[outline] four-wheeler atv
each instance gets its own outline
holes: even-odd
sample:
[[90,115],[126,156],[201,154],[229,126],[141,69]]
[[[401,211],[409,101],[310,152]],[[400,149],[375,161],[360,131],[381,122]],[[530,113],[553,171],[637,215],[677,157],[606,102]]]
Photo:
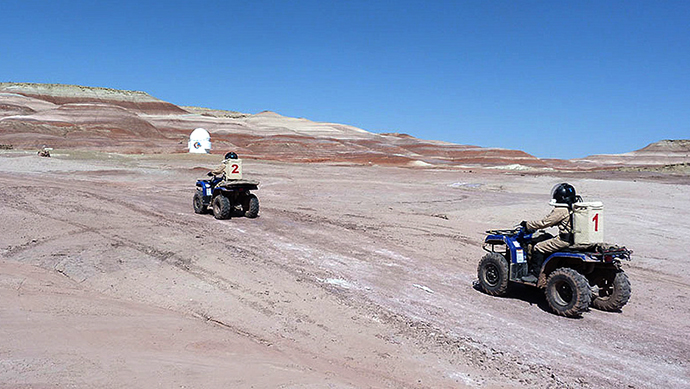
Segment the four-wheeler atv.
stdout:
[[569,317],[578,317],[591,306],[606,311],[619,311],[629,300],[631,293],[630,283],[627,276],[621,268],[621,259],[630,260],[631,251],[623,247],[601,244],[581,246],[572,246],[567,249],[553,253],[544,260],[536,282],[527,282],[521,279],[529,274],[526,250],[532,246],[536,234],[528,233],[522,226],[512,230],[490,230],[483,246],[488,253],[481,260],[478,266],[479,287],[488,294],[498,296],[507,295],[509,282],[521,283],[545,289],[546,299],[551,309],[557,314]]
[[200,214],[207,213],[210,205],[215,219],[227,219],[235,215],[243,215],[249,218],[254,218],[258,216],[259,210],[259,202],[257,197],[249,191],[258,189],[258,182],[250,180],[225,180],[221,175],[210,179],[202,180],[198,180],[196,183],[197,190],[193,198],[193,206],[195,213]]

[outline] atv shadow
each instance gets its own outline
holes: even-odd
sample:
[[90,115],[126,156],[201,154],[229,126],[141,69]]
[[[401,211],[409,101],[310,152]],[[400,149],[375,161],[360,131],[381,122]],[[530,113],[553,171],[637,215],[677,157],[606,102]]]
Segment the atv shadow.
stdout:
[[[552,314],[554,314],[547,302],[543,290],[532,286],[511,282],[508,286],[508,290],[506,296],[491,296],[493,297],[509,299],[517,299],[528,303],[531,305],[535,305],[543,311]],[[473,288],[480,293],[487,294],[481,288],[478,281],[473,282]]]

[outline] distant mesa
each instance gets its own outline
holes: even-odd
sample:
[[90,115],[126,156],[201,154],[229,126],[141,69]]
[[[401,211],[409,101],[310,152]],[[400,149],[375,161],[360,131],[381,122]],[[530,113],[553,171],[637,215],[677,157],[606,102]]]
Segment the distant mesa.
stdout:
[[649,167],[672,167],[678,165],[683,165],[690,164],[690,140],[662,140],[648,145],[642,149],[622,154],[610,154],[594,155],[572,161],[582,166],[591,165],[599,167],[628,167],[632,166]]
[[690,153],[690,140],[663,140],[651,144],[637,151],[639,152],[659,152],[666,153],[670,152],[675,153]]
[[133,110],[137,112],[148,114],[182,114],[187,112],[175,105],[155,98],[144,92],[136,91],[125,91],[106,88],[56,84],[16,83],[0,83],[0,93],[12,93],[45,101],[58,105],[73,103],[91,103],[102,102]]
[[394,132],[392,133],[382,133],[379,135],[386,136],[402,138],[406,138],[410,139],[415,137],[405,133],[400,133]]
[[652,144],[640,150],[620,155],[599,155],[571,161],[557,160],[542,160],[520,150],[489,148],[416,138],[408,134],[393,132],[378,134],[344,124],[317,122],[302,118],[287,117],[272,111],[263,111],[256,114],[189,106],[181,107],[158,99],[144,92],[72,85],[0,82],[0,144],[11,145],[16,149],[34,149],[44,144],[57,148],[77,148],[128,153],[166,153],[211,152],[211,137],[215,151],[232,150],[246,158],[308,163],[319,162],[405,166],[422,168],[435,167],[494,167],[505,170],[594,169],[621,166],[652,166],[689,163],[690,140],[666,140]]
[[260,117],[274,117],[279,118],[283,117],[283,116],[275,112],[266,110],[260,112],[253,116]]
[[199,107],[187,106],[183,106],[179,108],[181,108],[186,111],[190,113],[197,114],[204,116],[220,118],[244,118],[251,115],[235,111],[222,110]]

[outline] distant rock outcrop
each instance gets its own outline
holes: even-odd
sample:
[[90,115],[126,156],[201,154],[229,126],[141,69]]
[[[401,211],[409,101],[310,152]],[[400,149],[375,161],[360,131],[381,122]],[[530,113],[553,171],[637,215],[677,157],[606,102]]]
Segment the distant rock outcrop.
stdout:
[[647,146],[637,151],[637,153],[654,153],[654,152],[667,154],[668,153],[684,154],[687,156],[690,152],[690,140],[663,140],[658,142],[650,144]]
[[183,106],[179,107],[186,111],[190,113],[198,114],[204,116],[220,118],[243,118],[251,115],[234,111],[212,109],[200,107],[187,106]]
[[574,161],[584,166],[589,165],[593,166],[612,167],[637,166],[644,167],[658,167],[688,164],[690,163],[690,140],[664,140],[647,145],[642,149],[623,154],[603,155],[595,155]]
[[385,164],[416,167],[460,167],[483,166],[510,169],[562,169],[595,168],[614,164],[683,163],[688,161],[688,141],[663,141],[635,152],[614,156],[594,156],[576,161],[542,160],[522,151],[482,147],[419,139],[407,134],[394,133],[378,134],[343,124],[316,122],[301,118],[286,117],[271,111],[252,114],[195,107],[179,107],[141,92],[58,84],[0,83],[0,144],[12,144],[16,148],[35,148],[44,144],[59,148],[85,148],[122,152],[185,152],[189,135],[194,128],[204,127],[211,135],[214,152],[219,153],[234,150],[244,157],[297,162],[343,162],[363,164]]
[[157,100],[142,92],[120,92],[103,88],[90,88],[60,85],[0,83],[0,138],[6,143],[10,143],[19,147],[35,147],[39,144],[49,144],[53,147],[69,148],[74,147],[103,147],[113,151],[119,145],[137,145],[136,151],[155,146],[156,140],[166,138],[158,129],[141,116],[149,112],[165,112],[169,114],[178,114],[184,111],[171,104]]
[[16,83],[0,83],[0,93],[11,93],[33,98],[59,105],[74,103],[102,103],[114,105],[129,109],[143,114],[183,114],[188,113],[176,105],[157,99],[144,92],[136,91],[125,91],[106,88],[56,84]]

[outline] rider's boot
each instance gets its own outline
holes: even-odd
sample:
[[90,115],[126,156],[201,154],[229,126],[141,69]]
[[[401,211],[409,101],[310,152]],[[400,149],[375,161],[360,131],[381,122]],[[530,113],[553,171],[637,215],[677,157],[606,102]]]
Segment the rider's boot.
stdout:
[[538,279],[534,274],[528,273],[528,274],[521,277],[521,281],[529,283],[535,283],[539,280]]
[[540,252],[536,250],[532,250],[532,252],[528,262],[530,274],[529,272],[527,275],[520,277],[523,282],[535,283],[538,281],[538,277],[541,270],[541,266],[544,259],[544,255]]
[[542,252],[535,250],[534,250],[532,254],[531,262],[531,270],[532,274],[538,277],[541,271],[542,265],[544,261],[545,257],[545,256]]

